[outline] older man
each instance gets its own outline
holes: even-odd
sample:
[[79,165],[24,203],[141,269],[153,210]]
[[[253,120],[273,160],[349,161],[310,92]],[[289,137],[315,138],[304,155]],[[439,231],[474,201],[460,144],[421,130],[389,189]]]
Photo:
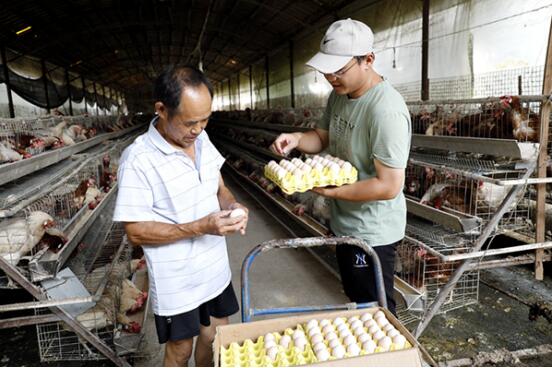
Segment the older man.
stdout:
[[[351,162],[359,171],[359,181],[354,184],[331,188],[317,188],[313,191],[331,199],[331,229],[337,235],[359,237],[372,246],[378,255],[382,264],[388,307],[394,314],[396,305],[393,296],[393,270],[396,244],[404,237],[406,224],[406,203],[402,191],[410,144],[410,116],[402,96],[381,76],[374,70],[373,33],[366,24],[349,18],[334,22],[328,29],[320,44],[320,51],[306,63],[322,73],[333,88],[328,100],[325,113],[315,131],[304,133],[281,134],[270,147],[279,154],[286,154],[295,148],[307,153],[317,153],[325,149],[331,154]],[[377,300],[372,264],[364,252],[353,246],[337,247],[336,254],[345,293],[353,302],[367,302]]]
[[[203,366],[212,365],[212,343],[217,325],[228,323],[228,317],[239,310],[232,284],[225,235],[239,231],[244,235],[247,223],[247,209],[238,203],[225,185],[220,173],[224,159],[212,144],[204,130],[210,117],[213,93],[211,84],[199,70],[191,67],[169,67],[155,81],[154,95],[157,117],[151,122],[148,132],[142,135],[124,152],[119,170],[119,189],[113,221],[123,221],[130,243],[143,247],[150,277],[150,290],[159,342],[166,343],[164,365],[169,366],[186,366],[192,353],[193,337],[198,336],[195,353],[196,365]],[[230,217],[231,209],[243,209],[244,216]]]

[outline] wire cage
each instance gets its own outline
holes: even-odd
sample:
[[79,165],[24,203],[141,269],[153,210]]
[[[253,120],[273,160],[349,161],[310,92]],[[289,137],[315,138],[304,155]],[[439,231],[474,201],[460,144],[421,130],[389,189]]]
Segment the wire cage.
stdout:
[[[18,266],[24,274],[28,274],[27,263],[37,254],[48,249],[55,253],[60,252],[68,237],[79,225],[79,220],[100,203],[116,181],[116,172],[119,158],[125,146],[130,143],[130,139],[124,139],[110,148],[88,158],[82,158],[79,165],[74,168],[56,183],[50,183],[50,190],[46,192],[37,199],[27,201],[22,197],[18,202],[10,203],[13,208],[21,208],[12,217],[0,220],[0,255],[13,266]],[[0,277],[0,287],[15,287],[14,283],[5,277]]]
[[[433,248],[440,247],[440,252],[450,253],[461,252],[468,248],[468,243],[449,234],[438,233],[431,235],[432,239],[428,239],[428,234],[423,235],[419,228],[408,224],[407,233],[410,237],[405,238],[397,248],[397,260],[395,270],[396,275],[420,292],[422,296],[424,307],[427,308],[446,284],[455,270],[459,266],[459,262],[444,261],[439,252],[434,252]],[[439,309],[439,313],[443,313],[472,304],[477,303],[479,291],[479,271],[470,271],[464,273],[454,288],[449,294],[443,306]],[[427,244],[421,239],[425,239]],[[456,246],[451,245],[456,242]]]
[[454,136],[501,139],[514,139],[520,142],[538,142],[540,125],[540,109],[542,98],[526,96],[505,96],[497,98],[490,98],[458,100],[433,100],[422,102],[407,102],[411,114],[412,124],[412,130],[414,134],[422,134],[430,136]]
[[[116,337],[121,328],[119,324],[117,315],[119,307],[121,291],[120,286],[124,278],[128,277],[131,271],[130,266],[131,250],[126,240],[123,227],[120,223],[113,223],[104,241],[100,251],[95,254],[89,254],[83,249],[77,255],[70,266],[81,272],[75,274],[91,295],[102,295],[96,305],[76,316],[76,320],[99,338],[114,351],[116,350]],[[42,362],[69,361],[94,361],[106,359],[104,355],[69,329],[63,322],[36,324],[40,358]],[[44,314],[47,310],[36,310],[36,314]],[[89,255],[86,257],[78,257],[80,253]],[[93,252],[97,250],[90,248]]]

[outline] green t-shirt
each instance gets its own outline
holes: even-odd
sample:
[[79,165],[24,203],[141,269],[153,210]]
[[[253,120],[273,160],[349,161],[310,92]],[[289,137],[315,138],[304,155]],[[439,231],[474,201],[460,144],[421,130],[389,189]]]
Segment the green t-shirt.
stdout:
[[[350,99],[346,96],[336,95],[333,91],[329,97],[327,107],[318,127],[329,131],[329,142],[328,153],[350,162],[359,170],[359,181],[376,176],[374,158],[385,165],[394,168],[406,168],[410,148],[411,130],[410,115],[403,98],[385,79],[369,90],[358,99]],[[406,223],[406,203],[402,191],[394,199],[365,202],[356,202],[341,200],[331,200],[331,228],[334,234],[341,236],[355,236],[367,241],[371,246],[388,245],[404,238]]]

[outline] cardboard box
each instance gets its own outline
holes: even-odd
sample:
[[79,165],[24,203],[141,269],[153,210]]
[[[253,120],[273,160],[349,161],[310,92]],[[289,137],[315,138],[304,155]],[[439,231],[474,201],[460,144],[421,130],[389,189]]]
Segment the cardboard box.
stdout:
[[281,332],[288,328],[295,328],[297,324],[305,323],[312,319],[333,319],[337,317],[349,317],[369,312],[373,314],[379,310],[383,311],[391,324],[408,340],[413,347],[401,350],[377,353],[360,356],[315,363],[307,366],[354,366],[377,367],[399,367],[403,366],[416,367],[421,367],[421,346],[403,325],[386,309],[376,307],[364,309],[335,311],[312,314],[305,314],[245,323],[233,324],[217,327],[215,339],[213,345],[215,366],[220,366],[220,354],[221,346],[228,347],[233,342],[240,344],[247,339],[255,340],[259,337],[269,332]]

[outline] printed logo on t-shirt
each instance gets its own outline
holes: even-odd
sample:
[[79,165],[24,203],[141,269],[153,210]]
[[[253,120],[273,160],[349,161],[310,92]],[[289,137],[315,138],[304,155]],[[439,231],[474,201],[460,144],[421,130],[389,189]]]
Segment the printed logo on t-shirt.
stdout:
[[355,253],[355,262],[354,266],[357,267],[367,267],[366,254],[364,253]]

